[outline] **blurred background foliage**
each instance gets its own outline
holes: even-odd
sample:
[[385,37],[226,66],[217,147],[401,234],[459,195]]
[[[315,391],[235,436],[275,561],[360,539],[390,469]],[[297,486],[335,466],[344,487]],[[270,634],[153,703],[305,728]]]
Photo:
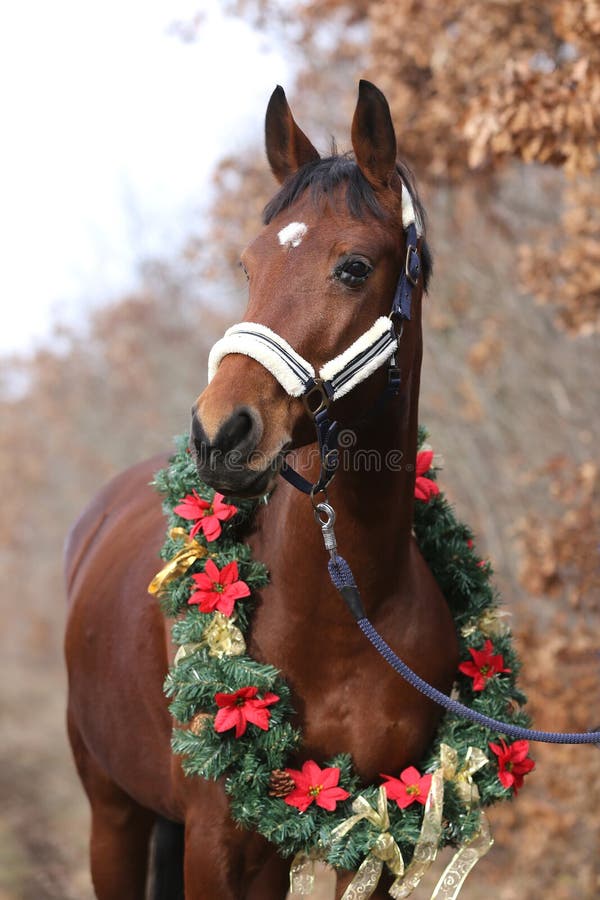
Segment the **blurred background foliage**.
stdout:
[[[335,135],[341,150],[347,149],[357,80],[367,76],[385,91],[394,115],[400,152],[414,171],[429,214],[429,234],[435,257],[435,277],[426,307],[421,418],[445,461],[442,485],[480,536],[478,550],[492,559],[524,662],[523,681],[537,726],[580,731],[599,724],[598,602],[600,546],[597,399],[600,316],[600,4],[595,0],[476,0],[468,4],[437,0],[308,0],[292,5],[260,0],[226,0],[229,11],[277,34],[300,62],[297,84],[285,85],[297,119],[323,153]],[[3,630],[0,663],[4,725],[0,781],[5,799],[0,814],[0,900],[90,897],[86,855],[87,808],[71,765],[63,732],[64,684],[61,651],[64,607],[60,552],[69,525],[100,484],[130,462],[169,448],[172,435],[187,429],[190,406],[205,383],[207,349],[244,308],[245,291],[237,266],[240,251],[259,226],[260,212],[275,188],[260,146],[244,146],[224,157],[214,176],[215,198],[206,227],[170,258],[144,261],[137,292],[94,313],[83,331],[58,330],[51,345],[28,358],[0,358],[0,396],[3,424],[0,440]],[[598,859],[600,757],[596,749],[535,746],[537,769],[517,802],[491,816],[497,845],[465,887],[464,898],[499,897],[593,898],[600,894]],[[203,25],[200,16],[173,26],[188,43]]]

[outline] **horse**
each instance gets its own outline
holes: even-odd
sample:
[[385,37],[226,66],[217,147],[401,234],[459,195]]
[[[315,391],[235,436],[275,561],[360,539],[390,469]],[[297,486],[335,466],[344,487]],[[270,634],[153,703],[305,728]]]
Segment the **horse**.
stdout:
[[[98,900],[142,900],[150,877],[155,896],[203,900],[282,900],[287,893],[288,864],[262,836],[238,828],[230,817],[224,784],[185,776],[169,745],[173,723],[162,687],[173,653],[169,624],[146,588],[160,565],[158,554],[165,528],[160,499],[148,482],[168,457],[160,456],[127,469],[100,491],[71,530],[66,552],[69,613],[65,644],[68,673],[68,731],[76,766],[91,807],[90,871]],[[349,752],[364,783],[417,762],[432,740],[440,715],[434,704],[398,678],[364,638],[326,575],[326,557],[310,500],[277,474],[292,454],[300,476],[316,483],[320,466],[309,406],[287,393],[263,364],[245,353],[228,352],[193,405],[190,443],[200,478],[228,497],[257,497],[273,491],[268,505],[260,505],[247,537],[255,557],[267,563],[271,581],[259,593],[249,641],[249,655],[278,667],[291,686],[304,741],[296,762]],[[265,208],[263,227],[241,256],[250,292],[244,321],[270,328],[317,368],[340,353],[379,317],[388,315],[392,296],[409,251],[403,217],[411,207],[422,222],[425,215],[405,165],[397,160],[396,136],[386,97],[371,83],[361,80],[351,130],[353,153],[321,157],[292,116],[283,88],[275,89],[266,111],[266,156],[280,188]],[[440,691],[450,690],[458,663],[457,639],[450,611],[412,536],[419,388],[422,351],[421,305],[431,266],[424,234],[417,240],[423,264],[412,291],[412,312],[397,335],[400,389],[381,412],[377,405],[387,377],[380,367],[347,395],[334,401],[335,415],[356,440],[356,455],[339,466],[327,496],[337,515],[337,541],[355,571],[368,617],[402,658]],[[336,879],[339,898],[353,875],[341,872]],[[383,879],[374,896],[385,896]],[[233,451],[239,465],[226,464]]]

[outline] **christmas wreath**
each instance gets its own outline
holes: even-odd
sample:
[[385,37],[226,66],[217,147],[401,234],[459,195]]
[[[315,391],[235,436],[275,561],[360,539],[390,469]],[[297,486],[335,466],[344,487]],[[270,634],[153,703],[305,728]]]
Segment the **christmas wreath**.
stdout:
[[[163,495],[169,530],[161,554],[166,563],[148,588],[160,601],[165,615],[177,617],[171,631],[178,650],[165,684],[175,722],[172,750],[182,756],[185,774],[214,779],[224,776],[232,817],[245,828],[255,829],[273,843],[284,856],[292,856],[292,890],[310,893],[312,862],[320,858],[335,868],[358,871],[344,897],[370,896],[385,864],[395,878],[390,894],[395,897],[408,897],[441,847],[450,844],[459,849],[439,881],[434,897],[455,898],[470,868],[492,844],[483,808],[515,795],[533,766],[527,741],[507,742],[502,735],[463,719],[444,715],[426,757],[401,772],[385,774],[382,784],[362,786],[347,753],[326,761],[307,760],[299,771],[286,764],[302,744],[302,734],[295,725],[292,693],[279,670],[248,657],[244,636],[252,623],[253,592],[268,583],[268,573],[243,541],[244,527],[256,509],[256,501],[228,501],[199,480],[184,437],[179,439],[177,452],[169,466],[156,474],[155,485]],[[526,699],[515,683],[519,664],[499,601],[490,583],[491,564],[477,557],[470,528],[459,522],[438,486],[432,450],[422,448],[427,434],[420,432],[415,497],[414,531],[419,547],[453,612],[462,657],[453,692],[461,702],[493,718],[527,726]]]

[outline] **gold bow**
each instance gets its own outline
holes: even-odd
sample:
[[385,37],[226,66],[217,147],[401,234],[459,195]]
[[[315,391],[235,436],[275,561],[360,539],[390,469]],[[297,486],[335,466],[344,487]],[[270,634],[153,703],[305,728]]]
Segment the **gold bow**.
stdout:
[[350,884],[344,892],[342,900],[356,900],[370,897],[376,888],[385,864],[397,879],[403,875],[404,863],[400,849],[389,831],[389,819],[385,789],[382,785],[378,791],[376,808],[372,807],[364,797],[358,796],[351,805],[354,813],[331,832],[331,841],[335,842],[343,837],[362,819],[366,819],[381,832]]
[[464,637],[469,637],[477,631],[479,631],[487,637],[498,637],[504,634],[508,631],[508,625],[504,620],[510,618],[511,613],[505,610],[496,608],[493,608],[486,611],[477,621],[462,628],[461,632]]
[[173,540],[183,539],[184,545],[166,564],[155,576],[148,587],[148,592],[152,595],[158,595],[174,579],[184,574],[194,562],[207,556],[209,551],[197,541],[190,538],[186,530],[181,527],[175,527],[170,530],[169,535]]
[[200,642],[181,644],[174,658],[174,665],[178,665],[182,661],[204,647],[207,647],[210,656],[221,658],[225,656],[239,656],[244,654],[246,650],[246,644],[242,632],[234,623],[235,615],[229,618],[217,610],[211,621],[204,630]]
[[246,644],[241,630],[234,624],[235,615],[228,617],[217,610],[213,616],[212,620],[203,632],[201,646],[207,645],[209,655],[220,658],[224,656],[239,656],[244,654],[246,650]]
[[477,786],[473,781],[473,775],[490,762],[485,753],[478,748],[472,746],[468,748],[463,766],[459,769],[457,752],[454,748],[442,743],[440,749],[441,767],[445,781],[453,781],[460,800],[469,808],[479,802],[479,792]]
[[[386,794],[383,786],[379,788],[375,810],[362,795],[355,799],[352,805],[353,814],[332,831],[330,841],[334,842],[341,839],[362,819],[366,819],[381,832],[341,899],[356,900],[371,897],[377,886],[385,863],[395,877],[389,893],[396,900],[410,896],[436,858],[442,833],[442,816],[445,781],[453,781],[460,798],[469,808],[479,800],[479,794],[472,776],[489,762],[487,756],[476,747],[469,747],[463,765],[459,768],[457,751],[448,745],[440,744],[440,767],[434,771],[425,807],[421,829],[410,864],[405,869],[401,852],[389,830],[389,819]],[[493,843],[487,819],[482,811],[477,833],[459,848],[439,879],[431,900],[456,900],[466,878],[479,859],[487,853]],[[293,882],[294,868],[298,878],[303,877],[295,893],[311,893],[314,880],[312,868],[308,871],[309,864],[314,867],[314,860],[318,856],[298,854],[293,861],[291,877]]]

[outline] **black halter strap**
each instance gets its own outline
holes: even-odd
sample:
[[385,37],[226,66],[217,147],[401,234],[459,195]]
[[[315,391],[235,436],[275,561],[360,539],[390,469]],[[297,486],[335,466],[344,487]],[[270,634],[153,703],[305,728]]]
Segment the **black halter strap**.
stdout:
[[[320,379],[310,379],[305,388],[303,396],[305,406],[315,423],[321,468],[318,480],[314,484],[301,475],[284,460],[280,472],[281,476],[295,488],[312,497],[325,490],[335,475],[339,462],[339,455],[337,439],[339,431],[339,423],[329,419],[329,409],[334,393],[334,386],[329,382],[325,382]],[[406,242],[406,254],[403,268],[398,280],[391,307],[390,318],[402,322],[411,319],[413,290],[417,287],[421,273],[421,263],[418,245],[418,236],[415,224],[411,223],[405,230]],[[368,418],[382,411],[389,401],[398,395],[401,382],[400,372],[394,354],[391,358],[388,368],[388,379],[384,389]]]
[[392,317],[411,320],[412,290],[417,286],[421,272],[421,263],[418,245],[418,237],[416,227],[413,222],[405,229],[406,241],[406,256],[403,270],[399,278],[392,305]]

